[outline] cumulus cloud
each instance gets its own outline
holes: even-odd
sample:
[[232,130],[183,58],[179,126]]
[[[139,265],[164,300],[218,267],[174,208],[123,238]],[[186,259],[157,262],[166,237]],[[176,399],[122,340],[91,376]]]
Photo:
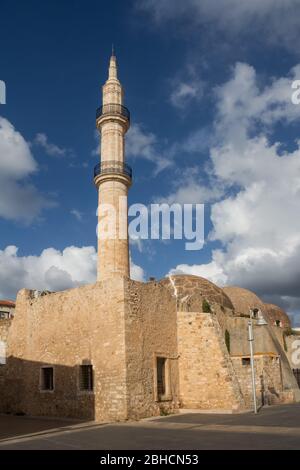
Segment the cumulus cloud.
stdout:
[[[299,217],[300,197],[300,142],[296,142],[293,151],[282,151],[279,142],[272,143],[270,137],[276,124],[296,123],[300,118],[300,107],[291,104],[291,82],[296,73],[299,73],[299,66],[295,67],[287,78],[273,79],[267,86],[262,87],[254,69],[246,64],[237,64],[229,81],[216,90],[217,103],[217,116],[215,124],[215,143],[210,149],[212,171],[216,181],[226,189],[228,196],[212,204],[211,217],[213,228],[209,239],[221,242],[224,248],[213,251],[212,261],[208,264],[191,266],[179,265],[170,272],[192,273],[207,277],[220,284],[230,284],[239,285],[252,289],[270,301],[273,298],[291,311],[300,303],[300,221]],[[187,188],[182,187],[177,190],[177,197]]]
[[145,273],[142,267],[139,266],[133,263],[132,259],[130,259],[130,275],[131,279],[138,281],[144,282],[145,280]]
[[182,264],[178,265],[174,268],[169,271],[168,275],[174,275],[185,274],[198,276],[206,278],[210,280],[218,285],[224,285],[227,279],[223,271],[222,267],[220,267],[214,260],[210,263],[201,265],[192,265]]
[[20,134],[7,119],[0,117],[0,140],[1,158],[0,162],[1,168],[1,176],[8,178],[20,179],[37,170],[37,165],[32,155],[28,144]]
[[28,182],[28,178],[37,170],[37,164],[31,152],[29,145],[22,136],[7,119],[0,117],[0,217],[12,220],[22,220],[26,222],[30,222],[39,215],[42,209],[48,207],[52,207],[54,203],[41,194],[33,185]]
[[294,50],[297,49],[298,39],[297,41],[300,24],[300,16],[298,12],[300,4],[299,0],[196,0],[186,0],[183,2],[180,0],[139,0],[136,4],[138,9],[149,12],[157,23],[177,20],[182,24],[186,24],[189,29],[192,27],[201,29],[210,27],[209,32],[213,31],[216,37],[221,32],[226,34],[230,37],[237,35],[245,35],[250,34],[253,39],[254,30],[256,33],[256,37],[264,38],[271,43],[278,43]]
[[[166,203],[170,205],[174,203],[183,204],[203,204],[212,202],[219,198],[222,193],[222,187],[215,187],[215,188],[207,186],[197,179],[192,176],[189,178],[183,178],[179,187],[165,197],[160,197],[155,199],[155,203]],[[186,184],[182,183],[186,180]]]
[[[74,287],[96,282],[97,258],[97,254],[94,247],[80,247],[70,246],[61,251],[52,248],[48,248],[42,251],[41,255],[29,256],[19,256],[17,246],[8,246],[4,250],[0,250],[0,298],[15,298],[17,291],[23,288],[54,291],[63,290]],[[131,278],[143,281],[145,276],[142,268],[136,265],[131,260]]]

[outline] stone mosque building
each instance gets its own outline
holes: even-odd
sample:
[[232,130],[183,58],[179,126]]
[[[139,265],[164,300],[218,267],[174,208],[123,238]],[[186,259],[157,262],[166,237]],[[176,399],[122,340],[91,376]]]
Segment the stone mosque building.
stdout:
[[130,125],[130,113],[123,104],[123,90],[117,75],[116,57],[111,55],[108,78],[103,87],[103,105],[97,110],[96,123],[101,135],[101,162],[95,167],[94,180],[98,191],[100,208],[111,203],[118,215],[118,229],[124,235],[113,239],[98,239],[98,278],[96,283],[60,292],[41,292],[24,289],[18,292],[15,308],[13,303],[0,301],[0,412],[41,416],[58,416],[110,422],[131,419],[137,419],[189,409],[229,412],[244,412],[252,408],[251,373],[248,334],[248,323],[251,315],[254,333],[254,357],[257,401],[259,405],[266,405],[299,401],[300,394],[297,378],[299,370],[294,362],[294,345],[299,336],[293,331],[287,314],[277,306],[266,304],[250,291],[237,287],[221,288],[200,276],[178,275],[144,283],[130,280],[129,251],[127,231],[127,194],[132,182],[132,170],[125,162],[124,136]]

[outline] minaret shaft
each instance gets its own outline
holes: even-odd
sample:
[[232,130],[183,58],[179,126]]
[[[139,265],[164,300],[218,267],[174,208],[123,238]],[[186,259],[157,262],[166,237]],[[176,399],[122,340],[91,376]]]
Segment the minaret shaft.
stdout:
[[125,145],[124,140],[124,130],[123,126],[116,122],[111,121],[103,124],[101,131],[101,162],[116,160],[117,161],[124,162],[125,159],[124,150]]
[[[117,68],[116,59],[113,55],[110,60],[108,79],[103,87],[103,106],[97,110],[97,119],[96,123],[101,135],[101,162],[99,168],[95,172],[95,183],[99,190],[98,221],[98,281],[115,275],[130,276],[128,233],[128,210],[127,203],[128,189],[131,184],[131,171],[125,163],[125,134],[129,127],[129,112],[123,105],[123,90],[117,76]],[[109,236],[105,235],[109,227]],[[111,212],[108,218],[108,211]],[[113,222],[113,227],[109,224]]]

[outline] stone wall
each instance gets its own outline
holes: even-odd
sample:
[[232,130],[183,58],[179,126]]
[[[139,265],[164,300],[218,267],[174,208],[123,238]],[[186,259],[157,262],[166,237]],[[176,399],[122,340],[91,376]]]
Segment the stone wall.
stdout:
[[3,383],[5,371],[5,367],[4,363],[6,362],[7,352],[7,341],[9,330],[10,327],[13,320],[11,318],[9,319],[0,319],[0,388],[3,387]]
[[[267,405],[283,402],[286,399],[283,393],[283,387],[280,357],[276,355],[270,354],[268,355],[256,355],[254,360],[256,380],[256,394],[258,406]],[[248,408],[253,408],[252,377],[251,373],[250,356],[237,356],[232,358],[232,360],[234,367],[239,379],[240,386]]]
[[[94,284],[66,291],[38,296],[33,291],[23,290],[18,293],[15,318],[11,321],[0,321],[0,338],[7,342],[7,364],[0,367],[0,395],[0,412],[24,413],[31,415],[59,416],[107,421],[119,421],[127,419],[135,419],[177,411],[178,407],[234,411],[245,410],[250,402],[248,374],[246,369],[241,367],[240,359],[231,358],[225,342],[225,331],[230,333],[230,351],[232,355],[248,355],[247,319],[233,316],[227,298],[218,288],[189,277],[146,283],[135,282],[123,277],[117,276]],[[259,327],[254,325],[255,353],[263,352],[267,359],[259,359],[257,377],[263,375],[264,387],[268,389],[267,399],[274,403],[283,386],[285,392],[279,399],[286,399],[289,392],[293,395],[297,385],[276,330],[270,326]],[[79,367],[83,364],[92,364],[94,373],[94,392],[82,392],[79,388]],[[166,358],[166,373],[167,393],[159,400],[157,389],[157,357]],[[54,367],[54,391],[42,391],[40,385],[41,369],[44,365]],[[211,313],[201,311],[203,299],[208,300],[211,306]],[[268,355],[275,357],[280,356],[280,384],[277,365]]]
[[13,320],[11,319],[0,319],[0,341],[1,341],[7,342],[8,335],[10,326],[11,326]]
[[[178,407],[178,363],[177,340],[176,302],[167,289],[155,282],[145,284],[128,280],[126,292],[126,352],[128,416],[135,419],[175,411]],[[159,402],[157,397],[156,370],[156,356],[167,358],[169,395],[164,401]]]
[[[275,327],[268,325],[260,326],[257,324],[257,320],[253,320],[253,330],[254,340],[253,345],[255,354],[260,355],[270,355],[280,356],[281,364],[281,369],[284,391],[293,390],[295,399],[300,399],[300,395],[297,384],[288,360],[287,353],[284,347],[283,332],[282,328]],[[224,329],[228,331],[230,339],[230,354],[233,356],[245,356],[249,355],[248,326],[248,319],[241,317],[233,317],[227,316],[223,318],[223,333],[225,337]]]
[[[31,291],[23,290],[18,293],[16,314],[9,332],[8,361],[6,368],[5,400],[1,401],[1,411],[20,412],[33,415],[62,416],[110,421],[127,419],[126,401],[125,338],[124,303],[124,281],[121,277],[92,285],[57,293],[34,299]],[[78,368],[84,361],[93,364],[95,389],[94,393],[80,391],[78,385]],[[40,368],[44,365],[54,366],[55,388],[54,392],[40,392]]]
[[235,411],[244,409],[244,402],[234,370],[223,338],[222,331],[215,316],[208,313],[192,312],[178,312],[178,338],[179,366],[180,396],[181,406],[186,408],[214,409]]

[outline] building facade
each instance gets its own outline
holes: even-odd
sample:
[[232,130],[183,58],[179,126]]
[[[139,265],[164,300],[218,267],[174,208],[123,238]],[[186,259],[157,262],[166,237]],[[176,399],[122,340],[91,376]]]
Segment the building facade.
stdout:
[[[23,289],[17,295],[15,316],[2,329],[0,320],[0,339],[5,345],[5,359],[0,366],[0,412],[48,416],[58,416],[97,420],[102,422],[141,418],[176,412],[181,409],[202,409],[214,411],[242,412],[252,408],[251,377],[247,331],[250,318],[253,324],[257,399],[260,405],[297,401],[300,397],[298,385],[293,370],[291,349],[298,336],[293,334],[287,314],[277,307],[264,304],[253,292],[236,287],[221,288],[203,278],[183,275],[142,283],[130,279],[127,209],[127,194],[132,181],[132,170],[126,163],[124,137],[130,125],[130,114],[123,102],[123,90],[118,78],[116,56],[110,58],[108,79],[103,87],[103,104],[97,111],[96,124],[101,134],[101,162],[95,167],[94,178],[99,198],[98,276],[97,283],[60,292],[40,292]],[[107,222],[107,211],[113,214],[114,223]],[[261,326],[262,317],[266,324]]]

